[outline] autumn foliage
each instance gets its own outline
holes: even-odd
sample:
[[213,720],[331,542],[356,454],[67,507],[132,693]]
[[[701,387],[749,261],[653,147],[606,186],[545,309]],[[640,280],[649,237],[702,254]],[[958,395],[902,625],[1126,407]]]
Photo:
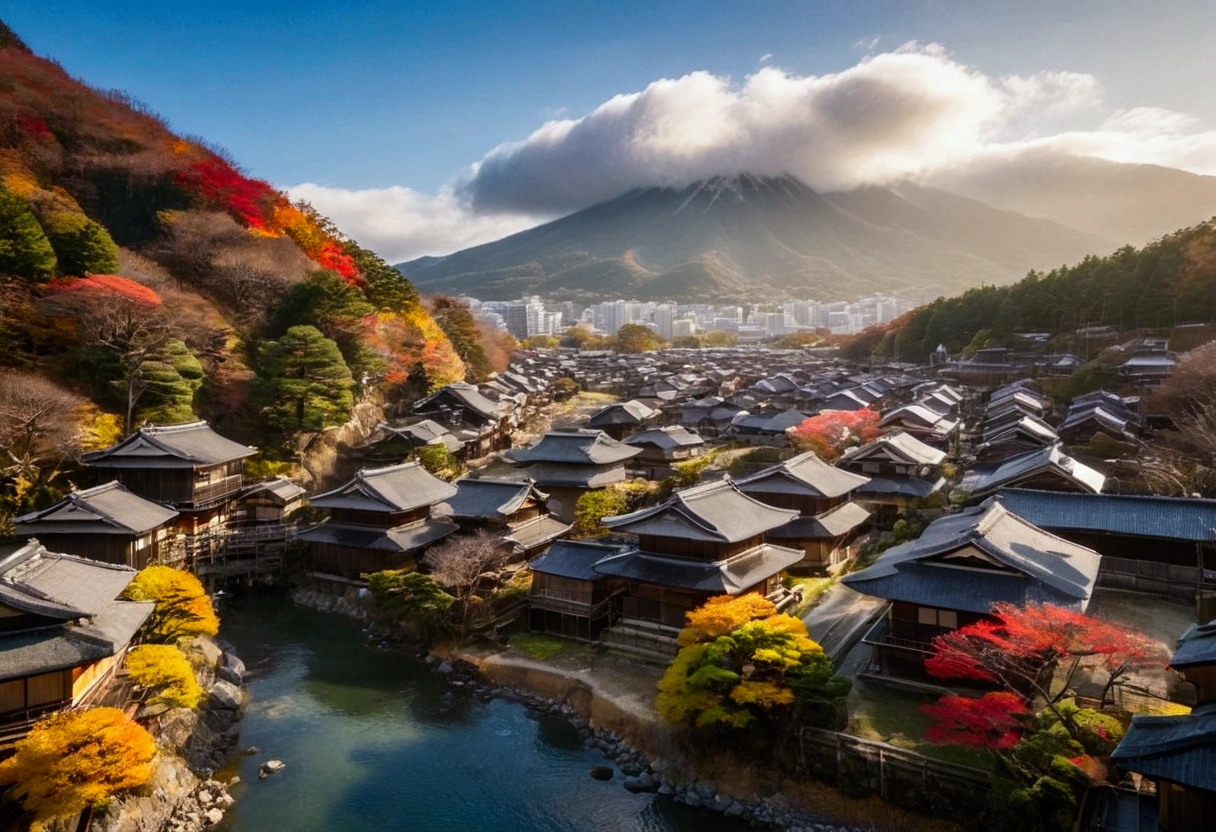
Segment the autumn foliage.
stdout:
[[927,730],[926,739],[932,743],[961,745],[999,751],[1011,749],[1017,744],[1025,727],[1026,719],[1032,713],[1020,697],[1011,692],[990,692],[978,698],[959,696],[944,696],[936,703],[921,706],[922,711],[936,718],[937,722]]
[[166,642],[197,636],[214,636],[218,631],[219,622],[210,600],[198,578],[187,572],[166,566],[154,565],[142,570],[126,589],[125,597],[129,600],[154,602],[155,607],[145,626],[149,635]]
[[114,708],[95,708],[90,710],[61,712],[36,724],[26,738],[17,743],[14,755],[0,764],[0,784],[12,784],[14,794],[34,817],[34,829],[42,829],[45,822],[77,813],[88,807],[101,805],[118,792],[144,785],[152,775],[151,763],[156,753],[156,745],[150,734],[122,711]]
[[149,702],[193,709],[203,699],[204,691],[198,682],[188,658],[177,646],[168,644],[145,644],[133,648],[127,655],[126,666],[131,679],[141,688],[153,692]]
[[679,635],[680,651],[660,680],[656,707],[668,722],[706,729],[745,729],[760,720],[770,721],[794,717],[796,705],[806,715],[848,693],[849,681],[834,675],[831,660],[809,636],[801,619],[778,613],[771,602],[755,593],[736,597],[716,597],[688,615],[689,626]]
[[856,411],[827,410],[808,418],[798,425],[788,430],[787,434],[795,445],[813,451],[822,459],[829,461],[836,459],[848,447],[866,443],[880,436],[879,423],[881,417],[878,412],[864,408]]
[[129,301],[148,307],[158,307],[162,305],[162,299],[156,291],[131,279],[117,275],[89,275],[82,278],[66,278],[52,281],[48,287],[51,294],[65,296],[77,295],[82,296],[115,295]]

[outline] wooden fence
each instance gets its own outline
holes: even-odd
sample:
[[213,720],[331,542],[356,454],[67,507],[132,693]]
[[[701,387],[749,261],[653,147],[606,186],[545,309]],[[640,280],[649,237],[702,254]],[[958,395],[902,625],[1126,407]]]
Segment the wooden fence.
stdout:
[[800,758],[805,771],[847,795],[855,797],[875,796],[910,811],[956,821],[968,828],[980,828],[989,811],[991,775],[983,770],[947,762],[894,746],[821,729],[803,728],[800,735]]
[[1205,570],[1201,582],[1198,567],[1161,563],[1143,560],[1103,556],[1098,577],[1099,586],[1171,597],[1189,601],[1195,599],[1198,588],[1210,589],[1216,586],[1216,572]]

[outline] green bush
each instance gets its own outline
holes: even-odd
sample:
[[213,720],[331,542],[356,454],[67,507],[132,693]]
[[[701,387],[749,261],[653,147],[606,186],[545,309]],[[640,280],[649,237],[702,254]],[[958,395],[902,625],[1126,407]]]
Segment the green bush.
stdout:
[[0,184],[0,273],[12,274],[30,280],[40,281],[51,277],[55,270],[57,263],[55,252],[27,202]]
[[82,276],[87,273],[100,274],[113,274],[119,267],[117,247],[107,230],[101,225],[81,213],[59,212],[49,217],[44,225],[48,239],[58,260],[58,271],[63,275]]

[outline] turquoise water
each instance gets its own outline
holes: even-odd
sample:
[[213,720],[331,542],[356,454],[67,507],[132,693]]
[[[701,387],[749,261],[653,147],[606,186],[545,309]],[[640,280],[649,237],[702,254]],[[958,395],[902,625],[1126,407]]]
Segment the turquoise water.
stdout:
[[[282,599],[259,596],[242,599],[225,610],[221,636],[234,644],[250,670],[251,705],[242,726],[241,746],[256,745],[261,753],[240,759],[241,784],[233,791],[238,800],[221,828],[230,832],[332,832],[343,830],[475,830],[482,832],[525,830],[688,832],[734,832],[744,826],[651,796],[625,792],[618,780],[600,783],[587,776],[591,767],[605,762],[600,752],[584,749],[576,731],[564,720],[537,715],[518,704],[499,700],[483,701],[469,693],[453,689],[413,656],[369,647],[358,624],[341,617],[297,609]],[[259,782],[256,766],[274,757],[288,764],[284,772]]]

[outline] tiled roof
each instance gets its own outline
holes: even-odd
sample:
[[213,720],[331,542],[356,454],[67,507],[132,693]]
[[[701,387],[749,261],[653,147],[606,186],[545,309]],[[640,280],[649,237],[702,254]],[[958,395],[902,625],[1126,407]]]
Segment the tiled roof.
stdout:
[[529,568],[533,572],[578,580],[591,581],[599,580],[603,577],[593,569],[595,563],[605,558],[622,552],[621,546],[579,541],[560,540],[555,542],[546,553],[529,562]]
[[236,461],[256,454],[256,449],[229,440],[214,432],[204,420],[180,425],[144,427],[109,448],[85,455],[85,463],[111,468],[120,467],[190,467]]
[[50,507],[15,518],[17,535],[76,533],[138,535],[160,527],[179,515],[177,511],[162,504],[148,500],[130,492],[116,480],[105,484],[81,491],[72,491],[61,501]]
[[[504,519],[518,511],[535,491],[535,483],[527,476],[514,478],[479,478],[463,477],[455,481],[456,493],[445,501],[449,514],[454,517],[467,518]],[[536,492],[537,499],[543,499],[544,495]]]
[[598,428],[610,425],[639,425],[655,416],[658,412],[643,403],[635,400],[610,404],[592,414],[587,423],[588,428]]
[[296,539],[309,543],[324,543],[355,548],[394,552],[412,552],[455,533],[459,529],[456,524],[444,518],[430,518],[387,530],[371,527],[349,525],[327,521],[300,532]]
[[1196,542],[1216,540],[1216,500],[1142,495],[1093,494],[1022,489],[1002,489],[997,498],[1010,510],[1042,528],[1060,531],[1084,531]]
[[798,515],[796,511],[773,508],[745,495],[728,479],[677,491],[662,504],[623,515],[603,519],[603,524],[610,529],[633,534],[730,543],[742,541],[783,525]]
[[870,512],[857,503],[848,501],[812,517],[799,517],[785,525],[768,533],[767,538],[777,540],[829,539],[845,535],[868,521],[871,516]]
[[968,478],[970,482],[964,486],[974,497],[986,496],[1001,488],[1012,487],[1027,479],[1051,472],[1071,484],[1092,493],[1100,493],[1105,483],[1105,475],[1064,454],[1057,444],[1040,450],[1035,450],[1007,459],[990,472],[977,474]]
[[1149,778],[1163,780],[1216,793],[1216,712],[1197,712],[1182,716],[1135,716],[1123,739],[1110,757],[1122,767]]
[[869,482],[869,478],[834,467],[823,462],[812,450],[735,481],[740,490],[748,494],[803,494],[815,497],[835,498],[853,491]]
[[0,635],[0,681],[85,666],[114,655],[129,643],[154,609],[154,603],[114,601],[86,623]]
[[660,555],[634,550],[602,559],[593,567],[599,574],[645,583],[708,592],[736,595],[779,573],[802,560],[803,551],[765,544],[724,561],[706,562]]
[[940,465],[947,459],[945,451],[934,448],[902,430],[898,429],[882,436],[865,445],[851,449],[842,456],[841,462],[861,461],[873,455],[883,455],[884,451],[910,465]]
[[1180,639],[1178,648],[1169,661],[1169,666],[1176,669],[1205,665],[1216,665],[1216,619],[1203,625],[1193,623]]
[[137,573],[129,567],[99,562],[69,555],[50,552],[36,540],[32,539],[5,556],[0,562],[0,604],[28,613],[66,620],[93,616],[105,609],[124,591]]
[[315,508],[338,508],[387,513],[406,511],[441,502],[457,494],[455,486],[436,478],[415,461],[397,465],[359,471],[354,478],[339,488],[311,497],[310,505]]
[[668,450],[683,447],[691,447],[703,445],[705,440],[698,434],[681,425],[671,425],[644,430],[626,439],[626,444],[636,446],[653,445],[661,449]]
[[556,539],[570,530],[572,525],[564,523],[550,515],[542,515],[522,522],[512,527],[509,533],[503,539],[514,544],[520,549],[526,551],[534,549]]
[[873,565],[843,578],[843,582],[860,592],[882,598],[986,614],[995,602],[1048,603],[1085,610],[1095,583],[1101,557],[1090,549],[1049,534],[1008,511],[994,500],[932,522],[919,539],[895,547],[882,554]]
[[507,451],[504,455],[512,461],[523,464],[537,462],[592,465],[602,465],[620,462],[638,455],[641,450],[610,438],[601,431],[593,430],[550,431],[540,441],[528,448]]

